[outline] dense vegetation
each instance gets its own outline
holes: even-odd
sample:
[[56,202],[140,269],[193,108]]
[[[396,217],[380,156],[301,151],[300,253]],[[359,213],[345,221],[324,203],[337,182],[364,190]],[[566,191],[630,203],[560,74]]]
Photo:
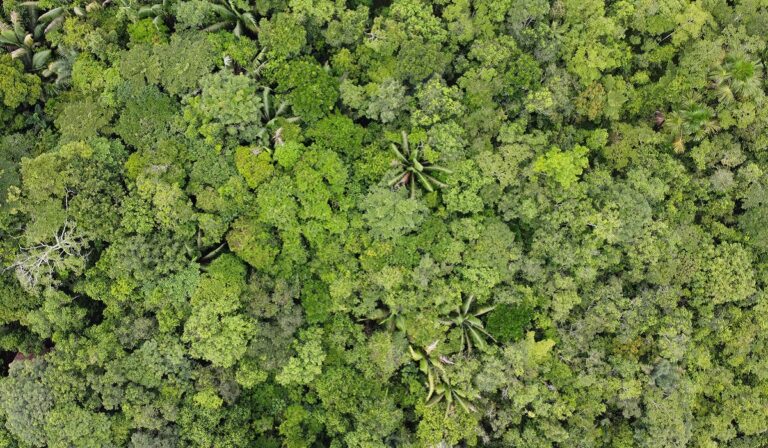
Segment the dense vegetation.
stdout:
[[768,4],[760,0],[115,0],[102,3],[85,0],[4,1],[0,15],[0,296],[0,447],[484,447],[757,448],[768,446],[768,111],[764,62],[768,56]]

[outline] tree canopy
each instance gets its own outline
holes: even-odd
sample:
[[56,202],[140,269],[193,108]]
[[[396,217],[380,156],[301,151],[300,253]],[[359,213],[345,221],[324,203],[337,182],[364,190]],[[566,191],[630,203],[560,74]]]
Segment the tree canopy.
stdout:
[[371,448],[402,447],[755,448],[768,446],[768,87],[768,5],[759,0],[114,0],[5,0],[0,8],[0,386],[0,447],[202,447]]

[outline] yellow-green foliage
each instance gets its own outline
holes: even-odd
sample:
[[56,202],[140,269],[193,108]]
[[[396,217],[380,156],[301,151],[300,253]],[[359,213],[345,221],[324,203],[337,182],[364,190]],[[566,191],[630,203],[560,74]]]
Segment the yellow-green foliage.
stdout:
[[240,147],[236,148],[234,158],[237,170],[251,188],[255,188],[260,184],[268,179],[273,174],[274,170],[271,154],[264,149],[256,147]]
[[17,127],[21,124],[20,122],[21,116],[14,113],[15,109],[23,105],[30,106],[34,104],[40,97],[42,93],[40,78],[34,74],[24,73],[23,66],[20,62],[11,59],[10,55],[4,54],[0,54],[0,123],[5,123],[12,128]]

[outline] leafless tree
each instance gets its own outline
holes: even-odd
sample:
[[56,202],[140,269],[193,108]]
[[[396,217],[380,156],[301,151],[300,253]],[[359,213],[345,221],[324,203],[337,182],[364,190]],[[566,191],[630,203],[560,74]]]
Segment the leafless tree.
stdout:
[[54,236],[53,241],[42,243],[29,247],[22,247],[16,260],[9,268],[14,270],[19,281],[26,289],[31,289],[41,284],[49,284],[53,282],[54,274],[58,271],[73,269],[81,269],[84,264],[85,252],[85,243],[78,233],[75,224],[70,221],[65,221],[62,227]]

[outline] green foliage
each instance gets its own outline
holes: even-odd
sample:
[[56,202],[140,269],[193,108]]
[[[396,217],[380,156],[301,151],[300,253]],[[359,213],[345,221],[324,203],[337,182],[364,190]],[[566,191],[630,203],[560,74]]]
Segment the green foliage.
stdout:
[[326,356],[321,344],[321,339],[323,335],[323,330],[316,328],[311,328],[300,334],[300,343],[296,350],[296,355],[291,358],[282,370],[276,377],[276,381],[282,385],[306,385],[312,382],[322,371],[322,365]]
[[46,425],[46,431],[49,435],[49,447],[56,447],[79,446],[86,448],[102,447],[111,444],[111,424],[108,416],[102,413],[94,413],[76,405],[72,405],[65,407],[57,408],[52,411]]
[[418,229],[425,217],[427,210],[425,206],[414,198],[406,198],[400,193],[387,189],[376,189],[360,202],[360,207],[365,213],[363,218],[369,227],[372,236],[383,239],[394,239],[405,235]]
[[350,158],[356,157],[360,153],[365,133],[365,129],[346,116],[339,114],[333,114],[322,119],[309,128],[306,136],[313,140],[315,145],[338,153]]
[[[199,134],[205,137],[206,142],[212,145],[222,140],[230,144],[251,143],[261,145],[254,150],[258,152],[269,148],[272,139],[275,143],[281,143],[283,129],[281,125],[287,125],[298,120],[293,117],[284,117],[289,105],[276,102],[269,89],[258,89],[253,80],[243,75],[235,75],[225,70],[209,76],[201,80],[202,94],[190,99],[184,111],[184,119],[188,123],[187,134],[188,138],[194,138]],[[236,158],[239,168],[245,161],[244,156],[238,151]]]
[[274,149],[273,157],[278,164],[285,169],[291,170],[301,157],[306,148],[298,142],[288,142],[278,146]]
[[539,157],[533,164],[533,171],[543,173],[553,178],[564,188],[568,188],[578,180],[584,169],[589,166],[589,162],[586,156],[589,152],[588,148],[581,146],[577,146],[570,150],[563,152],[559,148],[555,147],[551,149],[545,154]]
[[263,54],[259,52],[258,44],[250,39],[242,39],[230,33],[222,32],[211,33],[206,36],[207,40],[214,49],[218,50],[221,60],[227,66],[225,59],[229,58],[241,67],[247,67],[253,63],[255,64]]
[[288,102],[292,105],[294,113],[306,122],[311,123],[321,118],[332,110],[336,104],[338,96],[338,83],[325,69],[312,59],[308,58],[302,58],[283,63],[277,63],[270,71],[270,76],[277,84],[277,92],[285,97]]
[[407,103],[406,90],[404,86],[398,81],[390,79],[379,84],[371,83],[361,87],[353,85],[351,82],[345,82],[341,84],[340,89],[341,97],[345,104],[352,108],[360,111],[359,115],[363,116],[386,123],[394,121],[398,114],[402,112]]
[[168,44],[151,46],[154,57],[141,55],[132,63],[138,65],[133,68],[152,75],[153,66],[147,67],[146,63],[157,64],[156,81],[149,82],[159,82],[165,88],[166,92],[172,95],[178,95],[185,94],[198,87],[198,85],[210,71],[217,59],[214,49],[205,37],[197,34],[174,34]]
[[26,361],[19,361],[11,363],[9,370],[9,376],[0,389],[0,402],[5,415],[5,426],[12,434],[25,444],[38,447],[46,446],[47,436],[45,427],[48,416],[54,404],[51,394],[42,381],[46,366],[45,361],[38,359]]
[[0,54],[0,123],[10,130],[23,128],[23,116],[15,112],[19,108],[33,106],[42,94],[40,80],[37,75],[23,72],[23,68],[20,62],[12,60],[9,55]]
[[244,355],[249,340],[255,333],[255,324],[245,317],[237,313],[241,306],[241,295],[245,287],[245,267],[236,257],[224,255],[218,258],[210,265],[207,272],[201,279],[191,298],[191,315],[185,324],[183,340],[190,343],[190,355],[204,359],[219,367],[231,367]]
[[111,108],[102,104],[92,97],[86,97],[78,101],[73,101],[66,104],[57,117],[55,122],[62,136],[64,142],[81,140],[85,138],[93,138],[106,131],[114,115],[114,110]]
[[248,218],[242,217],[233,223],[232,228],[227,235],[227,241],[230,248],[241,258],[252,266],[257,269],[267,270],[271,266],[279,252],[279,247],[277,242],[268,228]]
[[8,55],[0,55],[0,70],[2,82],[0,85],[0,97],[5,108],[14,109],[24,104],[29,105],[33,105],[39,98],[41,94],[40,80],[36,75],[24,73],[20,62],[14,60]]
[[167,40],[168,29],[162,21],[158,21],[150,18],[145,18],[129,25],[128,30],[131,42],[135,44],[158,44],[165,43]]
[[235,165],[238,171],[245,179],[249,187],[255,188],[264,181],[268,180],[274,171],[270,153],[256,148],[241,147],[236,148],[235,155]]
[[202,89],[202,94],[191,99],[184,112],[184,118],[189,123],[187,134],[191,139],[199,132],[210,145],[227,137],[237,142],[250,142],[256,139],[257,126],[260,122],[261,99],[257,94],[255,82],[243,75],[235,75],[226,71],[222,71],[203,78],[200,82]]
[[138,149],[150,149],[157,142],[167,138],[178,114],[177,104],[168,96],[163,94],[156,87],[147,87],[132,95],[126,104],[114,128],[116,132],[126,144]]
[[530,307],[523,304],[507,305],[509,304],[501,304],[488,314],[486,329],[491,334],[501,343],[513,342],[521,339],[525,331],[531,323],[532,315],[532,311]]
[[284,59],[294,55],[299,54],[307,42],[305,29],[298,21],[296,17],[292,15],[284,13],[279,13],[273,16],[271,20],[261,19],[258,38],[261,45],[268,49],[268,55],[273,58],[278,59]]

